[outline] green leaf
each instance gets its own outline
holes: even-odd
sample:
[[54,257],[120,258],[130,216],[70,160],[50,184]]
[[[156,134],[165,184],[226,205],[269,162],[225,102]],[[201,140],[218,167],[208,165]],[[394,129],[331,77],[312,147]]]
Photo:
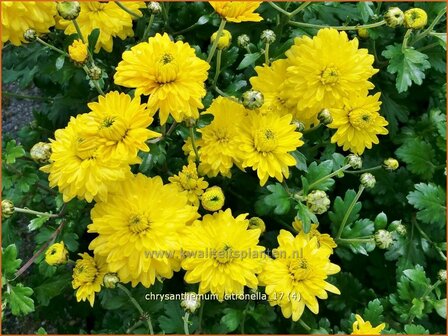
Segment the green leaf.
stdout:
[[[367,236],[371,235],[375,232],[374,224],[371,220],[367,219],[360,219],[351,224],[345,226],[342,233],[341,238],[346,239],[356,239]],[[366,255],[370,252],[375,248],[375,244],[373,240],[369,242],[361,242],[351,241],[348,246],[354,253],[358,253]]]
[[407,48],[402,50],[402,44],[395,44],[392,46],[390,44],[382,54],[385,58],[389,59],[389,64],[387,68],[388,72],[392,74],[397,73],[396,83],[396,87],[399,93],[406,92],[413,82],[418,85],[421,85],[425,76],[424,71],[432,66],[428,61],[428,56],[412,48]]
[[35,295],[37,300],[41,305],[46,306],[49,304],[51,299],[61,294],[65,289],[71,285],[71,275],[67,273],[49,279],[45,282],[37,287],[34,288]]
[[28,287],[24,287],[20,284],[16,286],[9,285],[9,292],[5,293],[5,297],[11,309],[12,314],[17,316],[20,315],[25,315],[30,313],[34,311],[34,301],[30,297],[33,293],[32,289]]
[[45,335],[47,334],[46,330],[42,327],[41,327],[37,330],[36,334],[39,335]]
[[382,315],[384,311],[384,309],[379,299],[373,299],[375,300],[369,302],[366,309],[365,308],[363,316],[364,320],[371,322],[371,324],[375,326],[380,324],[384,322],[384,316]]
[[65,60],[65,55],[61,55],[56,59],[55,66],[57,70],[61,70],[64,64]]
[[238,65],[237,70],[241,70],[246,68],[250,66],[255,64],[256,61],[260,58],[262,54],[260,52],[256,52],[251,54],[246,54],[240,64]]
[[31,220],[29,226],[28,224],[28,229],[30,232],[40,228],[44,223],[48,221],[50,217],[48,216],[37,216],[37,217]]
[[88,47],[91,53],[93,53],[94,50],[98,40],[100,33],[100,29],[98,28],[94,28],[88,37]]
[[446,304],[447,306],[446,298],[444,299],[435,301],[433,304],[436,311],[439,316],[445,319],[447,318],[446,313]]
[[398,122],[404,122],[408,121],[409,111],[408,107],[402,104],[398,103],[398,101],[392,98],[390,94],[384,90],[382,91],[381,100],[382,100],[381,111],[389,123],[388,128],[392,134],[396,133],[398,129]]
[[361,2],[357,3],[357,7],[361,15],[361,17],[364,23],[367,23],[369,20],[374,14],[374,13],[371,7],[374,4],[370,1],[365,1],[367,2]]
[[317,224],[318,220],[315,214],[312,212],[310,210],[307,206],[300,202],[298,202],[295,208],[298,210],[296,218],[297,217],[302,223],[304,232],[307,233],[309,232],[311,228],[311,224],[313,223]]
[[445,51],[446,49],[447,34],[445,33],[433,33],[435,32],[431,33],[431,36],[433,36],[437,38],[439,43],[443,48]]
[[432,178],[434,171],[434,166],[432,163],[434,160],[435,154],[434,150],[430,144],[423,140],[416,138],[414,138],[409,140],[397,149],[396,152],[397,157],[403,161],[407,164],[407,168],[413,173],[418,175],[427,180]]
[[[335,233],[337,228],[341,225],[346,212],[355,198],[357,193],[353,189],[347,190],[343,200],[339,195],[335,200],[333,206],[333,211],[329,211],[329,217],[334,225],[332,227]],[[357,219],[359,218],[359,213],[362,207],[361,202],[356,202],[347,220],[347,224],[353,223]]]
[[291,204],[291,200],[289,195],[282,185],[279,183],[267,185],[267,189],[272,193],[264,197],[264,203],[270,207],[274,208],[274,213],[279,215],[285,214],[290,210]]
[[17,259],[17,249],[15,244],[12,244],[5,248],[2,248],[2,266],[1,264],[2,275],[7,277],[12,276],[14,276],[22,261],[21,259]]
[[[329,178],[321,180],[326,176],[332,172],[333,166],[333,160],[327,160],[322,162],[318,165],[316,162],[312,162],[308,167],[308,171],[306,175],[302,179],[302,183],[305,195],[311,190],[320,190],[327,191],[335,182],[333,178]],[[304,184],[304,179],[307,181]]]
[[243,312],[239,310],[231,308],[225,308],[224,311],[224,315],[221,319],[221,323],[225,325],[228,331],[228,332],[232,332],[236,330],[240,324],[242,320],[243,316]]
[[16,162],[16,159],[25,156],[26,152],[25,151],[21,145],[17,145],[15,140],[10,140],[6,145],[6,146],[5,150],[3,154],[6,162],[8,164],[12,164]]
[[441,228],[444,228],[446,220],[446,196],[445,192],[442,188],[431,183],[427,184],[423,183],[415,184],[415,191],[410,192],[407,197],[409,203],[419,210],[417,213],[417,218],[424,223],[437,225]]
[[411,335],[416,335],[429,334],[429,331],[424,328],[423,326],[419,325],[409,324],[411,325],[405,325],[404,328],[406,334]]

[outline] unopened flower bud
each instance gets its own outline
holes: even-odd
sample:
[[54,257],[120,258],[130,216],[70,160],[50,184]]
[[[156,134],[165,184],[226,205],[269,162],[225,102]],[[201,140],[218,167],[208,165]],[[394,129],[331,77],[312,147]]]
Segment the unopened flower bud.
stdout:
[[317,117],[320,122],[324,125],[328,125],[328,124],[332,123],[333,119],[329,110],[325,108],[319,112]]
[[389,158],[383,161],[383,168],[390,171],[393,171],[399,168],[399,163],[396,159],[392,158]]
[[374,237],[376,245],[381,249],[387,249],[392,244],[393,240],[392,234],[389,231],[382,229],[376,232]]
[[102,69],[97,66],[92,66],[92,67],[88,69],[88,75],[90,79],[94,80],[98,80],[102,78]]
[[355,154],[349,154],[345,159],[345,163],[349,165],[354,169],[361,169],[362,167],[362,161],[361,157]]
[[367,189],[370,189],[374,187],[376,183],[376,179],[375,178],[372,174],[368,173],[363,173],[360,178],[360,181],[363,186]]
[[296,127],[296,130],[300,132],[303,132],[305,129],[305,124],[302,122],[297,120],[293,120],[292,124],[293,123]]
[[313,213],[318,214],[322,214],[326,212],[330,206],[330,200],[325,192],[321,190],[314,190],[306,196],[306,202],[307,206]]
[[446,282],[447,276],[447,271],[445,269],[441,269],[438,273],[438,279],[443,282]]
[[186,312],[193,313],[199,308],[201,304],[200,301],[200,297],[197,293],[193,292],[188,292],[184,294],[184,300],[181,301],[181,306]]
[[359,37],[363,39],[367,39],[369,36],[369,30],[365,28],[359,28],[357,31]]
[[79,15],[81,9],[78,1],[65,1],[63,2],[57,2],[56,7],[59,14],[63,19],[68,20],[72,20],[76,19]]
[[249,223],[248,228],[251,229],[260,229],[261,233],[264,233],[266,229],[266,226],[264,222],[261,218],[257,217],[253,217],[249,219]]
[[258,91],[254,90],[251,90],[244,92],[242,96],[242,104],[247,108],[252,110],[255,109],[259,108],[263,105],[264,101],[264,97],[262,93]]
[[221,188],[218,186],[214,186],[205,190],[201,197],[201,203],[203,208],[209,211],[216,211],[220,210],[223,206],[225,201],[225,197],[223,192]]
[[70,59],[76,63],[77,64],[82,65],[87,61],[88,55],[88,48],[86,44],[84,43],[79,39],[74,41],[73,42],[68,48]]
[[405,10],[404,17],[404,24],[406,28],[419,29],[421,29],[425,27],[427,23],[427,14],[423,9],[419,8],[413,8],[406,11]]
[[374,226],[376,230],[383,229],[385,229],[387,226],[388,220],[387,216],[384,212],[380,212],[376,217],[374,221]]
[[404,14],[400,8],[396,7],[390,7],[384,16],[384,20],[386,21],[386,25],[392,28],[394,28],[403,24],[404,20]]
[[60,242],[62,243],[55,243],[50,246],[45,253],[45,261],[50,265],[57,265],[66,264],[68,259],[68,252],[66,248],[65,247],[64,242]]
[[238,36],[237,41],[238,46],[242,48],[246,48],[250,43],[250,39],[248,35],[247,34],[243,34]]
[[14,204],[11,200],[5,199],[3,200],[2,201],[2,216],[3,218],[7,218],[11,217],[14,213],[15,211]]
[[261,35],[260,37],[261,39],[264,43],[268,43],[270,44],[275,42],[276,38],[276,37],[275,33],[271,30],[264,30]]
[[27,29],[24,34],[24,38],[27,42],[31,42],[35,41],[37,36],[37,32],[33,29]]
[[185,36],[183,35],[177,35],[175,38],[176,43],[178,41],[183,41],[181,42],[185,41]]
[[[217,48],[221,50],[230,46],[232,38],[232,37],[231,33],[227,30],[223,29],[222,32],[218,41]],[[217,37],[217,32],[216,32],[212,34],[211,39],[211,43],[214,43]]]
[[160,3],[158,2],[149,2],[147,5],[147,7],[150,13],[153,14],[157,15],[157,14],[161,13],[162,9]]
[[196,124],[196,120],[193,118],[188,118],[184,120],[187,127],[194,127]]
[[116,273],[108,273],[104,275],[103,282],[104,287],[109,288],[115,288],[117,283],[121,282],[120,281],[120,280]]
[[52,153],[52,148],[50,143],[40,142],[38,142],[31,148],[30,153],[31,158],[36,162],[41,164],[46,163],[48,162]]

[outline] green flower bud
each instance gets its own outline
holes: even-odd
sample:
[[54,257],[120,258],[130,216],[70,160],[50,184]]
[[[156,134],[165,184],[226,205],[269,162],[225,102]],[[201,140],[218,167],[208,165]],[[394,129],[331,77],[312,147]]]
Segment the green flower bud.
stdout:
[[88,75],[90,79],[94,80],[98,80],[102,78],[102,69],[97,66],[92,66],[92,67],[88,69]]
[[360,178],[360,181],[363,186],[367,189],[370,189],[374,187],[376,183],[376,179],[375,178],[372,174],[368,173],[363,173]]
[[305,124],[302,122],[297,120],[293,120],[292,124],[293,123],[296,127],[296,130],[300,132],[303,132],[305,129]]
[[349,164],[353,169],[361,169],[362,167],[362,161],[361,157],[355,154],[349,154],[345,159],[345,164]]
[[31,148],[30,153],[31,158],[36,162],[41,164],[48,163],[51,155],[52,153],[52,148],[50,143],[40,142],[38,142]]
[[389,231],[385,230],[378,230],[375,234],[374,238],[375,240],[376,245],[381,249],[387,249],[392,244],[393,240],[392,234]]
[[447,271],[444,269],[443,269],[438,272],[438,279],[443,282],[446,282],[447,276]]
[[396,159],[392,158],[389,158],[383,161],[383,168],[390,171],[393,171],[399,168],[399,163]]
[[261,233],[264,233],[266,229],[266,226],[264,222],[261,218],[257,217],[253,217],[249,219],[249,223],[248,228],[251,229],[260,229]]
[[200,297],[197,293],[193,292],[188,292],[184,294],[184,298],[181,302],[181,306],[186,312],[193,313],[199,308],[201,304],[200,301]]
[[63,2],[57,2],[56,7],[59,14],[63,19],[68,20],[72,20],[76,19],[79,15],[81,9],[78,1],[65,1]]
[[306,202],[307,206],[313,213],[318,214],[322,214],[326,212],[330,206],[331,201],[330,200],[325,192],[321,190],[313,190],[312,192],[307,195]]
[[359,37],[363,39],[367,39],[369,36],[369,30],[365,28],[359,28],[357,31]]
[[404,14],[402,10],[400,8],[396,7],[390,7],[384,16],[384,20],[386,21],[386,25],[392,28],[403,25],[404,19]]
[[276,37],[275,33],[271,30],[264,30],[261,35],[261,39],[264,43],[268,43],[270,44],[275,42],[276,38]]
[[15,211],[14,204],[11,200],[5,199],[3,200],[2,201],[2,216],[3,218],[7,218],[11,217],[14,213]]
[[249,90],[249,91],[244,92],[242,96],[242,104],[247,108],[252,110],[255,109],[259,108],[263,105],[264,101],[264,98],[262,93],[258,91],[253,90]]
[[108,273],[104,275],[103,281],[103,285],[107,288],[115,288],[117,283],[121,282],[120,281],[120,280],[116,273]]
[[24,34],[24,39],[28,42],[32,42],[36,40],[37,36],[37,32],[33,29],[27,29]]
[[237,41],[238,46],[242,48],[246,48],[250,43],[250,39],[248,35],[244,34],[238,36]]
[[158,2],[149,2],[147,5],[147,7],[150,13],[153,14],[157,15],[157,14],[161,13],[162,9],[160,3]]
[[329,110],[325,108],[319,112],[317,117],[320,122],[324,125],[328,125],[328,124],[332,123],[333,119]]
[[407,232],[405,225],[403,225],[401,220],[396,220],[391,223],[390,224],[388,229],[390,230],[388,231],[396,231],[399,235],[404,236],[406,236]]
[[374,225],[376,230],[385,229],[387,225],[387,220],[388,222],[387,216],[384,212],[380,212],[376,217],[374,221]]

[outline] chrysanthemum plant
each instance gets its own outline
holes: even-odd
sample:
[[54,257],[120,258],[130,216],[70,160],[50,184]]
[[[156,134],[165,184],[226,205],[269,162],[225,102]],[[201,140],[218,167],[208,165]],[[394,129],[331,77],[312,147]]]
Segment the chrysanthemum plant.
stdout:
[[[216,333],[425,334],[446,332],[446,203],[445,178],[446,136],[445,3],[324,2],[34,2],[2,1],[2,99],[4,112],[19,99],[37,101],[33,121],[14,134],[2,133],[2,320],[5,333],[144,333],[211,334]],[[21,91],[34,85],[39,96]]]

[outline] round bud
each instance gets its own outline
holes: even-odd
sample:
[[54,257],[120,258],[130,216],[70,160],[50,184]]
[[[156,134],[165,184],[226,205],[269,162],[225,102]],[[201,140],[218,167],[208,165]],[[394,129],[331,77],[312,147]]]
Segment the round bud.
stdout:
[[360,178],[360,181],[363,186],[367,189],[370,189],[374,187],[376,183],[376,179],[375,178],[372,174],[368,173],[363,173]]
[[345,164],[351,165],[350,166],[354,169],[361,169],[362,167],[362,161],[361,157],[355,154],[349,154],[345,159]]
[[98,80],[102,78],[102,69],[95,65],[88,69],[88,75],[90,79],[94,80]]
[[120,280],[116,273],[108,273],[104,275],[103,281],[103,285],[107,288],[115,288],[117,283],[121,282],[120,281]]
[[251,229],[260,229],[261,233],[264,233],[266,229],[266,226],[264,222],[261,218],[257,217],[253,217],[249,219],[249,223],[248,228]]
[[271,30],[264,30],[261,35],[260,37],[261,39],[264,43],[268,43],[270,44],[275,42],[276,38],[276,37],[275,33]]
[[238,36],[237,41],[238,46],[242,48],[246,48],[250,43],[250,39],[248,35],[247,34],[243,34]]
[[405,10],[404,17],[404,24],[406,28],[419,29],[421,29],[425,27],[427,23],[427,14],[423,9],[419,8],[413,8],[406,11]]
[[194,127],[196,124],[196,119],[192,118],[188,118],[184,120],[187,127]]
[[161,13],[162,9],[160,3],[158,2],[149,2],[147,5],[147,7],[150,13],[156,15],[160,13]]
[[390,171],[393,171],[399,168],[399,163],[396,159],[392,158],[389,158],[383,161],[383,168]]
[[45,253],[45,261],[50,265],[54,266],[59,265],[66,264],[68,260],[68,252],[66,248],[65,247],[64,242],[60,242],[62,243],[55,243],[50,246]]
[[220,210],[223,206],[225,201],[225,197],[223,192],[221,188],[218,186],[214,186],[205,190],[201,197],[201,202],[202,206],[205,210],[212,211],[216,211]]
[[300,132],[303,132],[305,129],[305,124],[302,122],[297,120],[293,120],[292,124],[293,123],[296,127],[296,130]]
[[359,28],[357,31],[359,37],[363,39],[367,39],[369,36],[369,30],[365,28]]
[[313,213],[318,214],[322,214],[326,212],[330,206],[331,201],[330,200],[325,192],[321,190],[314,190],[306,196],[306,204],[307,206]]
[[[223,29],[222,32],[218,41],[217,48],[220,50],[224,49],[230,46],[232,38],[232,37],[231,33],[227,30]],[[217,32],[216,32],[212,34],[211,39],[211,43],[214,43],[217,37]]]
[[443,269],[439,271],[438,274],[438,279],[443,282],[446,282],[447,275],[447,271],[444,269]]
[[7,218],[11,217],[14,213],[15,211],[14,204],[11,200],[5,199],[3,200],[2,201],[2,216],[3,218]]
[[43,164],[49,162],[50,157],[52,153],[52,148],[50,143],[40,142],[38,142],[31,148],[30,153],[31,158],[37,163]]
[[72,20],[76,19],[79,15],[81,9],[80,5],[78,1],[66,1],[62,2],[57,2],[56,7],[59,14],[63,19],[68,20]]
[[263,105],[264,101],[264,97],[262,93],[258,91],[254,90],[251,90],[244,92],[242,96],[242,104],[247,108],[252,110],[255,109],[259,108]]
[[392,234],[389,231],[381,229],[376,232],[374,237],[376,245],[381,249],[387,249],[392,244],[393,240]]
[[24,34],[24,38],[27,42],[31,42],[35,41],[37,36],[37,32],[33,29],[27,29]]
[[319,112],[317,117],[320,122],[324,125],[328,125],[328,124],[332,123],[333,119],[329,110],[325,108]]
[[387,216],[384,212],[380,212],[376,217],[374,221],[374,225],[376,230],[383,229],[385,229],[388,221]]
[[404,20],[404,14],[400,8],[396,7],[390,7],[384,16],[384,20],[386,21],[386,25],[392,28],[394,28],[403,24]]
[[88,48],[86,44],[81,41],[83,40],[77,39],[79,40],[74,40],[73,42],[68,48],[70,58],[75,64],[82,65],[86,63],[88,56]]
[[186,312],[193,313],[199,308],[201,304],[200,301],[200,297],[197,293],[193,292],[187,292],[183,294],[184,299],[183,299],[180,304],[181,306]]

